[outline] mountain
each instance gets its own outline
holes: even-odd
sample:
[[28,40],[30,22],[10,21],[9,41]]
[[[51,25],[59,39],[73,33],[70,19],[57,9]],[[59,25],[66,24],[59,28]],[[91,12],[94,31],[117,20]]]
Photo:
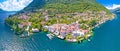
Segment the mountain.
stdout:
[[113,10],[110,11],[113,13],[120,13],[120,7],[117,8]]
[[2,8],[1,10],[0,8],[0,12],[3,12]]
[[0,12],[8,12],[6,11],[5,11],[1,9],[0,8]]
[[42,8],[45,4],[45,0],[34,0],[34,1],[22,10],[23,11],[29,11]]
[[100,10],[106,11],[106,12],[110,13],[109,10],[104,7],[100,4],[97,4],[99,3],[95,1],[97,0],[34,0],[33,2],[24,9],[21,11],[28,11],[32,10],[30,11],[42,8],[44,8],[44,6],[51,4],[59,4],[57,3],[62,4],[66,4],[64,5],[69,4],[78,4],[82,7],[79,9],[83,10],[82,9],[88,10],[86,9],[90,10],[90,9],[99,11]]

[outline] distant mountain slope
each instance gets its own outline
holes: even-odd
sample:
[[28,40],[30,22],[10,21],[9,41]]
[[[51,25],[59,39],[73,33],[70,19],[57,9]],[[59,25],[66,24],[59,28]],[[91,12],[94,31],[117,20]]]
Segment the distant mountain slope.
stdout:
[[42,8],[45,4],[45,0],[35,0],[25,8],[22,10],[27,11],[38,9]]
[[53,5],[58,4],[66,4],[64,5],[69,4],[80,4],[78,5],[82,8],[79,8],[84,11],[83,9],[88,10],[101,11],[99,10],[107,11],[105,12],[110,13],[110,11],[100,4],[95,1],[97,0],[34,0],[31,4],[24,9],[23,10],[23,11],[27,11],[34,10],[42,8],[46,5],[51,4],[55,4]]
[[117,8],[113,10],[111,10],[111,12],[116,13],[120,13],[120,7],[118,8]]
[[0,13],[1,12],[4,10],[0,9]]

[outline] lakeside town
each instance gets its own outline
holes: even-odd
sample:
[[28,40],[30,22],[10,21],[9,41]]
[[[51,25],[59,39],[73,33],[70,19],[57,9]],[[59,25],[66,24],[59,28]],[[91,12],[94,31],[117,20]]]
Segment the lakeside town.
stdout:
[[[101,17],[106,17],[109,15],[106,15],[106,13],[102,11],[103,12],[97,13],[98,14],[96,15],[100,14],[98,18],[97,18],[93,18],[98,16],[95,15],[96,13],[94,14],[89,11],[84,13],[72,13],[66,14],[66,16],[73,15],[74,15],[73,18],[74,19],[73,21],[71,17],[69,20],[65,20],[66,23],[63,23],[62,23],[63,21],[60,23],[61,20],[60,19],[52,18],[54,20],[50,21],[52,20],[48,17],[51,17],[48,15],[48,11],[46,11],[41,14],[41,15],[45,16],[41,18],[43,19],[38,19],[38,17],[35,18],[34,19],[28,15],[32,15],[34,13],[25,13],[20,15],[13,20],[17,19],[16,20],[15,22],[12,22],[16,24],[15,26],[14,24],[10,27],[13,27],[13,30],[17,32],[17,34],[20,34],[20,37],[24,38],[29,36],[30,35],[34,33],[41,32],[39,31],[51,32],[45,36],[48,36],[49,39],[51,39],[55,36],[61,39],[63,39],[70,42],[80,42],[85,39],[89,41],[90,41],[89,39],[92,35],[92,29],[99,26],[101,24],[105,22],[107,21],[105,20],[109,20],[113,18],[105,18],[101,19],[98,23],[97,20],[98,19],[99,21],[100,17],[103,18]],[[62,14],[61,14],[57,16],[61,18],[62,16]],[[80,16],[81,18],[81,19],[79,18]],[[90,20],[93,19],[93,21]],[[68,17],[64,18],[65,19]],[[65,24],[67,23],[68,23],[69,24]],[[35,17],[35,15],[33,16]],[[96,21],[94,20],[96,19]],[[70,23],[69,21],[70,19]],[[92,18],[89,18],[90,17]],[[81,20],[82,19],[84,20]],[[27,35],[24,35],[25,34]]]
[[[82,41],[86,35],[87,36],[86,39],[87,39],[91,36],[93,35],[87,33],[89,33],[89,30],[82,30],[84,29],[80,28],[80,25],[77,20],[76,22],[74,22],[71,24],[54,24],[50,26],[43,26],[43,28],[44,28],[50,32],[50,34],[47,34],[48,38],[51,39],[55,36],[56,36],[61,39],[65,39],[70,42],[77,42],[80,37]],[[27,26],[25,30],[26,31],[27,31],[28,36],[31,34],[33,34],[29,32],[30,28],[30,27],[32,24],[32,22],[23,22],[19,24],[18,25],[19,28],[24,28],[24,26]],[[19,15],[18,19],[22,19],[27,20],[29,17],[24,14],[20,16]],[[41,31],[37,28],[32,28],[32,30],[31,28],[32,32],[39,32]],[[23,36],[24,38],[24,35]]]
[[[51,31],[50,35],[51,33],[55,35],[59,38],[61,39],[65,39],[66,37],[66,40],[72,42],[76,42],[77,40],[77,38],[84,37],[88,32],[88,30],[84,30],[80,29],[80,25],[76,22],[68,25],[66,24],[56,24],[49,26],[44,26],[44,28],[48,30],[50,33]],[[89,37],[92,35],[90,34],[86,35]],[[51,35],[48,36],[51,40],[51,37],[49,37]],[[71,36],[69,37],[66,36]]]
[[15,14],[16,15],[11,15],[7,18],[5,20],[6,24],[8,25],[14,30],[15,34],[19,35],[21,38],[25,38],[31,35],[32,34],[37,33],[43,31],[41,32],[46,32],[49,34],[45,35],[49,37],[47,38],[53,39],[51,38],[57,37],[64,40],[71,42],[80,42],[84,40],[86,40],[91,41],[89,40],[90,38],[93,34],[93,30],[96,26],[97,27],[103,23],[109,20],[112,20],[113,19],[115,15],[114,15],[106,9],[100,5],[96,5],[99,7],[93,6],[93,4],[84,2],[82,4],[80,0],[79,2],[81,3],[74,3],[70,2],[69,4],[60,3],[56,5],[57,4],[54,4],[50,3],[45,5],[44,8],[38,9],[27,11],[24,12],[24,10]]

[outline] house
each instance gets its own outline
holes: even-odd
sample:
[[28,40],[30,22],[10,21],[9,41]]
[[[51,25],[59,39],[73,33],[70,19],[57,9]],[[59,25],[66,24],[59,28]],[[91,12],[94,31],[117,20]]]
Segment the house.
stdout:
[[61,29],[66,29],[66,27],[64,26],[62,26]]
[[17,18],[20,19],[24,19],[24,20],[28,19],[28,16],[24,14],[21,15]]
[[84,33],[88,33],[88,30],[80,30]]
[[17,25],[19,26],[17,27],[22,28],[28,24],[25,22],[23,22]]
[[35,32],[39,32],[39,29],[37,28],[32,28],[32,31]]
[[21,28],[25,27],[21,24],[18,24],[19,29],[20,28]]
[[28,25],[31,26],[32,24],[32,22],[28,22]]
[[78,40],[76,39],[67,39],[67,41],[72,42],[76,42]]
[[53,34],[58,35],[59,35],[59,31],[56,30]]
[[54,27],[52,26],[51,25],[48,29],[48,31],[53,32],[55,31]]
[[57,37],[63,39],[67,36],[63,34],[62,34]]
[[62,37],[63,40],[66,36],[66,31],[63,29],[60,30],[60,35],[58,36]]
[[45,17],[45,21],[48,21],[49,19],[47,14]]
[[43,26],[43,28],[48,29],[50,27],[48,26]]
[[73,31],[72,34],[72,36],[76,37],[79,36],[84,36],[84,33],[78,30],[77,31]]

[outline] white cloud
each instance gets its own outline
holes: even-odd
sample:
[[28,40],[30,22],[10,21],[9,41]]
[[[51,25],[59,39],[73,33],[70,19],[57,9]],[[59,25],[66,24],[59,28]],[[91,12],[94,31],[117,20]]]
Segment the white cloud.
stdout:
[[23,9],[33,1],[34,0],[7,0],[1,3],[0,4],[0,9],[7,11],[18,11]]
[[106,6],[106,8],[112,10],[117,8],[120,7],[120,4],[114,4],[112,5]]

